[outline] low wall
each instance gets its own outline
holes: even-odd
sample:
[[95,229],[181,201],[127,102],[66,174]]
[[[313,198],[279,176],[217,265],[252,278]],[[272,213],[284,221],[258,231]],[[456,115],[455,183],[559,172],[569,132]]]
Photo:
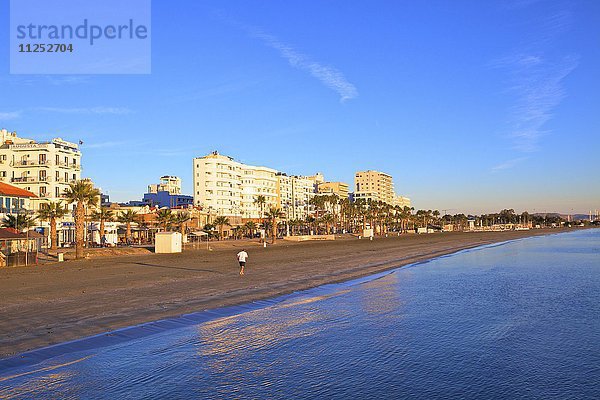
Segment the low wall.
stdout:
[[284,237],[284,240],[293,241],[297,241],[324,240],[335,240],[335,235],[302,235],[300,236],[288,236]]

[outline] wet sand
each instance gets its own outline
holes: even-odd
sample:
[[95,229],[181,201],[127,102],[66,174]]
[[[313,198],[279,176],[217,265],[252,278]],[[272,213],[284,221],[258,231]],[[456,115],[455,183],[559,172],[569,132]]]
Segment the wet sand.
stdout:
[[[255,242],[241,241],[210,244],[214,251],[208,251],[204,246],[173,255],[158,255],[152,254],[101,258],[52,264],[36,267],[0,268],[0,358],[37,348],[141,323],[192,312],[267,298],[329,283],[342,281],[481,245],[524,237],[562,232],[558,229],[538,230],[506,232],[450,233],[380,238],[373,240],[344,239],[331,242],[312,242],[294,243],[279,241],[276,245],[265,249]],[[241,247],[245,247],[249,255],[246,276],[240,277],[235,255]]]

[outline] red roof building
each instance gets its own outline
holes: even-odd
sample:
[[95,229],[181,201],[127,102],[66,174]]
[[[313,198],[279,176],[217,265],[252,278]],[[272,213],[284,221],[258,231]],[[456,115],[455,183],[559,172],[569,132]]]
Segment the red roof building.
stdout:
[[27,190],[19,188],[15,186],[1,182],[0,183],[0,196],[8,197],[29,198],[36,198],[37,196],[33,193]]

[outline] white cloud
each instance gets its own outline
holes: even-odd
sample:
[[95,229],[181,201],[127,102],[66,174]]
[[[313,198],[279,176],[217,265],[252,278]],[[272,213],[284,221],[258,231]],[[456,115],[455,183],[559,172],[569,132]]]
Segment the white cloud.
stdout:
[[511,108],[509,122],[511,126],[510,136],[513,140],[514,149],[520,152],[533,152],[539,150],[540,140],[548,131],[544,130],[544,126],[552,117],[555,109],[563,99],[565,95],[563,81],[577,66],[579,61],[574,57],[566,57],[556,62],[549,62],[538,56],[527,55],[519,57],[512,63],[507,66],[512,69],[513,79],[513,84],[509,91],[515,94],[515,104]]
[[313,60],[308,56],[297,51],[288,45],[280,41],[276,37],[253,29],[249,29],[252,36],[259,38],[268,46],[278,51],[281,57],[287,60],[292,67],[308,72],[309,74],[323,83],[324,85],[338,93],[342,102],[358,97],[358,91],[355,86],[346,79],[342,72],[333,67],[323,65],[318,62]]
[[528,159],[528,157],[522,157],[518,158],[512,159],[497,165],[492,168],[492,171],[499,171],[508,169],[512,168],[518,164]]
[[21,111],[13,111],[11,112],[0,112],[0,120],[13,120],[19,118],[21,115]]
[[36,110],[47,112],[61,113],[72,114],[108,114],[121,115],[133,113],[130,109],[121,107],[100,107],[78,108],[72,108],[50,107],[40,107]]

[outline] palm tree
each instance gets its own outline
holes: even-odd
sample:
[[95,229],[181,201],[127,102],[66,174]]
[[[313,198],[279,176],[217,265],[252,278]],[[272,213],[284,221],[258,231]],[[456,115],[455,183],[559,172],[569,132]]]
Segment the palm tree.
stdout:
[[264,211],[263,213],[264,206],[266,202],[266,199],[264,195],[259,195],[254,199],[254,203],[259,205],[260,209],[260,214],[261,224],[265,222],[263,220],[264,216]]
[[254,237],[254,232],[255,232],[257,228],[256,224],[252,221],[249,221],[245,223],[244,226],[248,231],[250,235],[250,239]]
[[327,213],[320,218],[320,222],[324,223],[326,227],[326,231],[325,234],[329,234],[330,232],[330,228],[332,223],[334,223],[334,218],[332,214],[328,213]]
[[131,210],[127,210],[119,214],[117,218],[118,222],[127,224],[126,225],[126,242],[130,242],[129,241],[131,237],[131,223],[135,222],[137,217],[137,213],[135,211]]
[[283,216],[282,210],[280,208],[272,207],[271,207],[267,213],[267,217],[270,221],[270,223],[272,231],[272,243],[273,245],[276,241],[277,233],[277,220]]
[[68,215],[68,210],[59,202],[49,202],[47,203],[43,203],[38,211],[38,218],[41,220],[45,220],[49,221],[50,225],[50,249],[55,250],[58,244],[57,223],[57,219],[63,218],[67,213]]
[[93,212],[91,216],[92,220],[100,221],[99,231],[101,243],[105,233],[105,222],[113,221],[114,217],[113,212],[106,207],[100,207],[98,210]]
[[217,216],[213,222],[213,223],[218,226],[219,230],[219,240],[222,240],[224,225],[230,226],[230,223],[227,217],[223,216]]
[[76,203],[75,212],[75,229],[76,245],[76,258],[82,258],[83,254],[85,227],[85,221],[86,207],[96,206],[100,198],[100,193],[98,189],[94,188],[90,180],[79,180],[69,185],[69,188],[65,189],[64,194],[65,199],[69,204]]
[[191,216],[189,212],[180,212],[176,214],[174,218],[174,222],[180,226],[180,228],[182,237],[182,239],[185,234],[187,226],[187,222],[191,219]]
[[31,227],[35,225],[34,221],[37,217],[20,214],[15,215],[9,214],[4,217],[0,223],[2,227],[15,229],[20,230]]
[[169,226],[173,221],[173,215],[171,210],[166,208],[158,210],[157,215],[157,219],[159,223],[159,225],[163,225],[164,229],[164,231],[167,231]]

